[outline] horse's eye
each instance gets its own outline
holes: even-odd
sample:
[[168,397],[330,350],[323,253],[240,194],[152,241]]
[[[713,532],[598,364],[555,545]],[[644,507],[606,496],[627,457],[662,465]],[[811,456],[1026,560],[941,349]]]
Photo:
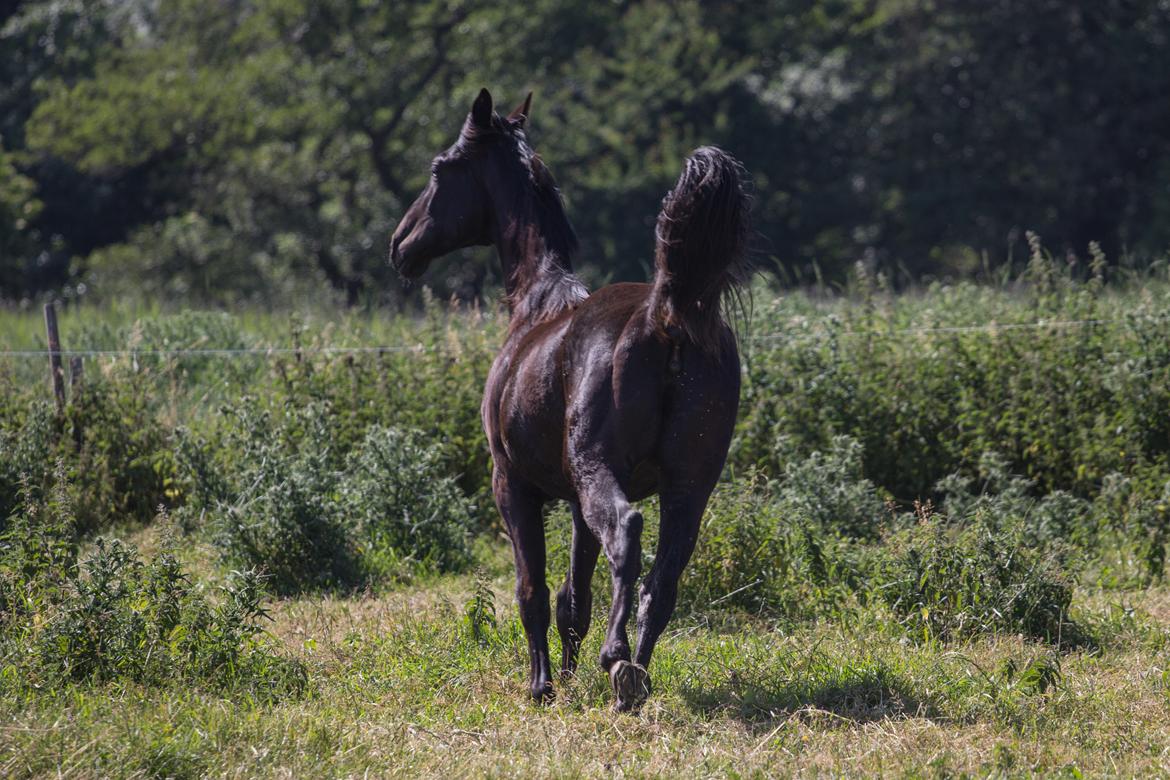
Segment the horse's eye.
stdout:
[[433,163],[431,167],[431,175],[437,177],[439,170],[439,166],[437,163]]

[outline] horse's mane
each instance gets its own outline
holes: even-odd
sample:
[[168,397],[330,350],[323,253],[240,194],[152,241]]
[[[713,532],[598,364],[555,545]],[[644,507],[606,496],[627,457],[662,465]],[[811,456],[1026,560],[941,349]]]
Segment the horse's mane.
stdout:
[[479,127],[469,119],[465,124],[458,143],[472,145],[497,137],[507,143],[510,153],[518,155],[528,179],[507,190],[516,193],[514,202],[510,204],[511,223],[506,229],[512,232],[511,238],[521,245],[529,245],[526,263],[519,263],[512,269],[511,292],[506,299],[514,317],[530,324],[547,319],[573,306],[589,295],[587,289],[572,271],[571,259],[578,249],[578,240],[565,212],[559,189],[551,173],[531,147],[519,123],[493,115],[490,127]]

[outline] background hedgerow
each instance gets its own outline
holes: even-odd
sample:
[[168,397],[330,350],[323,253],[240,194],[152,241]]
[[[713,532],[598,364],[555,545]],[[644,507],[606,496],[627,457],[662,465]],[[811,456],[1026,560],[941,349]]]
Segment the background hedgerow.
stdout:
[[[968,284],[934,285],[918,294],[896,297],[862,286],[859,305],[844,307],[838,315],[818,319],[785,313],[782,300],[758,315],[772,330],[757,333],[746,367],[743,410],[731,462],[741,468],[754,465],[779,475],[789,459],[827,448],[834,436],[849,435],[862,444],[864,475],[902,501],[929,496],[940,478],[975,464],[985,451],[1002,453],[1012,472],[1035,481],[1037,491],[1063,490],[1090,497],[1109,473],[1128,474],[1151,468],[1164,474],[1170,455],[1170,431],[1164,410],[1170,402],[1170,353],[1164,337],[1167,317],[1165,294],[1146,288],[1144,294],[1112,297],[1104,283],[1080,281],[1067,269],[1041,253],[1029,277],[1030,285],[1019,297]],[[1013,327],[1019,322],[1040,322],[1040,327]],[[1032,278],[1043,271],[1046,287]]]
[[[1076,585],[1123,589],[1157,584],[1165,569],[1169,472],[1164,427],[1170,356],[1157,334],[1166,316],[1165,283],[1154,271],[1141,289],[1080,280],[1039,250],[1015,289],[941,285],[898,297],[862,273],[841,303],[794,296],[757,308],[744,332],[744,399],[725,481],[715,492],[679,596],[682,613],[709,624],[737,616],[789,624],[810,619],[851,619],[862,610],[888,609],[907,634],[945,639],[1008,631],[1052,640],[1065,631]],[[86,346],[123,347],[134,353],[92,361],[60,418],[25,368],[5,366],[0,380],[9,391],[0,403],[0,501],[7,524],[23,499],[47,501],[52,490],[67,490],[77,539],[150,522],[159,504],[169,508],[184,534],[215,544],[226,566],[262,571],[277,594],[393,585],[420,575],[466,572],[493,551],[500,525],[488,499],[489,464],[478,415],[482,381],[495,351],[501,320],[495,314],[446,308],[430,298],[418,320],[316,322],[311,315],[288,321],[194,313],[113,314],[72,332],[68,311],[62,318],[67,346],[74,336]],[[550,573],[559,582],[567,556],[568,524],[563,509],[551,513]],[[160,354],[168,348],[261,348],[276,343],[291,348],[263,358]],[[396,349],[337,353],[332,346],[374,342]],[[599,605],[609,599],[604,567],[595,581]],[[648,566],[655,550],[653,530],[643,545]],[[934,510],[907,514],[915,499]]]

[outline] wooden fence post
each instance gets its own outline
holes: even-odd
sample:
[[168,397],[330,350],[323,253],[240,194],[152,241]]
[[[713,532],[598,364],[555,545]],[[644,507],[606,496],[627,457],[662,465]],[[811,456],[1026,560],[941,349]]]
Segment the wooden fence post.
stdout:
[[65,405],[65,394],[60,342],[55,308],[53,303],[46,303],[44,307],[44,316],[47,334],[51,374],[51,383],[56,402],[57,413],[59,417],[63,416]]

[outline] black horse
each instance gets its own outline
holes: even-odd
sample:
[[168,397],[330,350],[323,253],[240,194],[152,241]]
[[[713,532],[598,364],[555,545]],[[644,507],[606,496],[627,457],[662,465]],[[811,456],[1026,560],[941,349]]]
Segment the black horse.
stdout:
[[[650,693],[650,656],[675,607],[679,577],[694,550],[702,514],[725,461],[739,402],[740,367],[736,341],[721,312],[721,300],[741,284],[749,206],[737,161],[719,149],[704,146],[690,156],[675,188],[666,196],[657,224],[656,270],[653,284],[612,284],[590,295],[570,269],[576,241],[551,174],[528,144],[524,131],[532,96],[506,118],[496,115],[488,90],[481,90],[455,144],[433,160],[430,182],[404,215],[391,241],[391,261],[404,276],[417,277],[433,259],[461,247],[495,244],[502,262],[511,317],[506,339],[487,380],[481,413],[494,463],[492,490],[513,544],[517,576],[516,594],[530,649],[530,695],[542,702],[553,696],[547,633],[550,614],[542,508],[552,499],[569,501],[574,521],[570,569],[557,595],[556,621],[562,641],[561,675],[571,674],[591,619],[591,579],[601,549],[609,560],[613,583],[613,606],[599,661],[609,674],[620,711],[638,708]],[[661,524],[655,562],[640,589],[637,619],[638,643],[632,658],[626,627],[641,566],[642,515],[630,504],[656,493],[661,497]]]

